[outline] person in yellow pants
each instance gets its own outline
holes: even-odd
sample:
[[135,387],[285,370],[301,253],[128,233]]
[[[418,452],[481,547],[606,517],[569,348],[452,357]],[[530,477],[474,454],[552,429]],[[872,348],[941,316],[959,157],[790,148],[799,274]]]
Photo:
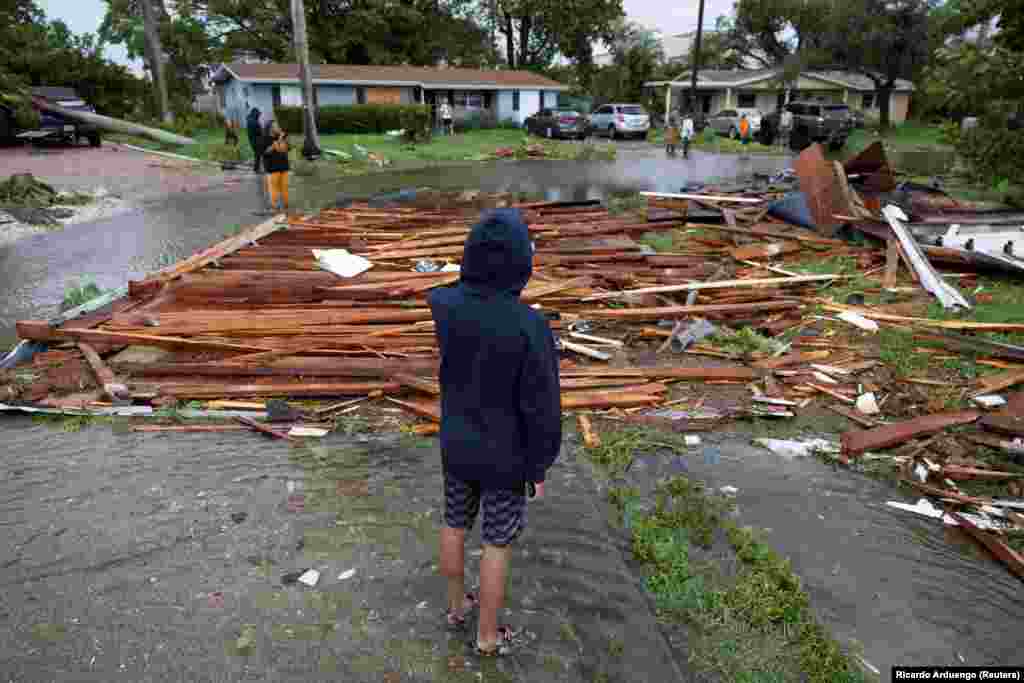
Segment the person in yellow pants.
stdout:
[[277,209],[279,196],[281,200],[281,211],[287,211],[289,207],[289,189],[288,185],[290,168],[289,159],[289,147],[287,134],[275,125],[271,134],[272,142],[266,151],[263,158],[267,176],[267,187],[272,211]]

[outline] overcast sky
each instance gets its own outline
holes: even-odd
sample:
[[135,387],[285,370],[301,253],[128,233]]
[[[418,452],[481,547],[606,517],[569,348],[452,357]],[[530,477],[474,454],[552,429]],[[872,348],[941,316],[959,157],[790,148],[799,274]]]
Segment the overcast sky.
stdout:
[[[668,35],[690,31],[696,28],[698,12],[698,0],[679,0],[669,4],[662,0],[622,0],[628,17],[651,29],[657,29]],[[36,0],[50,19],[62,19],[74,33],[96,33],[106,11],[106,3],[102,0]],[[734,0],[705,0],[705,27],[713,27],[716,17],[730,13]],[[121,63],[129,63],[122,46],[109,46],[106,51],[107,57]]]

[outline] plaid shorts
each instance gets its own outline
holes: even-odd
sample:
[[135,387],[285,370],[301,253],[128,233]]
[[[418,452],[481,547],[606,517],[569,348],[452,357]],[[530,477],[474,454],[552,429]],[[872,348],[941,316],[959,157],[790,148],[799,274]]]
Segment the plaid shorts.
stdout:
[[522,493],[506,490],[481,490],[479,483],[462,481],[446,474],[445,479],[445,525],[451,528],[470,530],[474,524],[482,503],[483,507],[482,537],[484,545],[507,546],[519,536],[525,526],[526,496]]

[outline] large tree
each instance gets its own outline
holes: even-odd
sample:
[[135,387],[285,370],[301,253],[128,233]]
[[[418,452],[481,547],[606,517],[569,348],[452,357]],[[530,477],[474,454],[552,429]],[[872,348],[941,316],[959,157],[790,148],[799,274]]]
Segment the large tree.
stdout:
[[558,54],[564,56],[576,66],[578,82],[581,88],[588,89],[594,72],[593,45],[599,41],[612,43],[617,22],[624,16],[621,0],[497,0],[498,30],[504,37],[506,62],[510,68],[542,70],[547,68]]
[[612,38],[608,45],[612,58],[612,63],[600,69],[594,80],[594,93],[600,101],[641,101],[644,94],[644,83],[663,75],[664,63],[664,56],[661,44],[656,35],[635,22],[620,20],[614,28]]
[[734,18],[719,25],[725,29],[722,40],[731,52],[760,67],[778,67],[793,63],[795,57],[809,64],[821,61],[822,55],[836,25],[835,9],[838,3],[831,0],[737,0],[734,6]]
[[837,5],[835,26],[825,46],[831,63],[837,67],[862,74],[871,80],[874,85],[879,104],[880,126],[884,129],[890,125],[890,97],[898,79],[909,79],[917,75],[930,56],[929,14],[938,0],[861,0],[860,2]]

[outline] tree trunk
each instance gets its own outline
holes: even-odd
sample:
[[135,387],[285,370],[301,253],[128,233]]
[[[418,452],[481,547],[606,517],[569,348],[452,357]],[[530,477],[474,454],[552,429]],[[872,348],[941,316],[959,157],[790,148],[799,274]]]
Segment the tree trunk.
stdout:
[[512,18],[506,11],[504,15],[505,23],[506,46],[507,60],[509,69],[517,69],[514,38],[514,30]]
[[157,1],[162,3],[163,0],[142,0],[145,45],[150,57],[150,69],[156,90],[158,111],[160,119],[166,123],[173,123],[173,114],[170,109],[168,99],[168,90],[164,65],[163,50],[158,28],[158,18],[153,3]]
[[291,4],[293,24],[293,33],[294,45],[302,88],[303,114],[304,131],[303,156],[310,159],[321,155],[321,148],[315,118],[315,104],[306,33],[306,20],[303,0],[292,0]]
[[517,68],[525,68],[529,63],[529,38],[532,26],[532,18],[528,16],[524,16],[520,18],[519,55]]
[[885,131],[891,127],[891,115],[890,108],[891,94],[895,83],[889,82],[877,87],[876,88],[876,97],[878,97],[878,102],[880,118],[880,130]]

